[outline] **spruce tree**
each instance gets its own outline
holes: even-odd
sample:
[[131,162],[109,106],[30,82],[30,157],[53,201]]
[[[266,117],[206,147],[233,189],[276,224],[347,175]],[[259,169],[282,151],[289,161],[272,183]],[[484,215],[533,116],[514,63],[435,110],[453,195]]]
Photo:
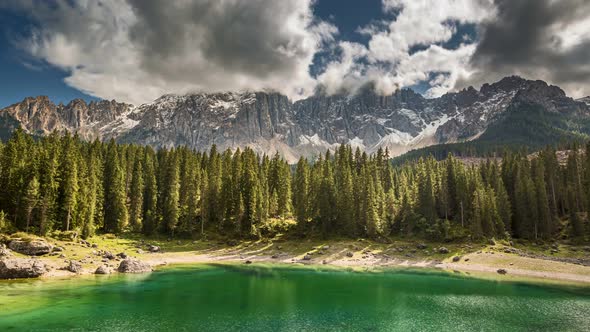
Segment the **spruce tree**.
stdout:
[[298,225],[299,232],[303,234],[308,231],[307,224],[309,217],[309,206],[311,203],[309,200],[309,193],[310,187],[308,161],[302,157],[298,161],[294,177],[293,186],[293,202],[294,210]]
[[179,212],[179,191],[180,187],[179,182],[178,154],[174,151],[168,155],[168,160],[166,164],[165,178],[163,184],[162,193],[161,197],[163,201],[162,206],[162,212],[163,224],[167,233],[173,236],[178,224]]
[[61,186],[62,204],[63,213],[65,225],[62,226],[64,230],[69,231],[72,223],[72,218],[75,214],[76,205],[77,205],[79,185],[78,181],[78,156],[76,152],[76,148],[73,140],[67,136],[64,138],[66,146],[63,153],[60,173],[62,182]]
[[104,188],[105,192],[104,203],[104,231],[116,233],[123,231],[127,225],[128,219],[128,212],[126,204],[125,185],[125,180],[123,170],[120,163],[118,148],[114,141],[115,140],[111,140],[107,148],[107,157],[105,162],[104,181]]
[[129,211],[129,221],[131,229],[135,232],[140,232],[142,228],[143,205],[144,201],[143,195],[144,187],[144,181],[143,166],[140,158],[136,158],[134,163],[130,188],[129,193],[130,198]]
[[35,175],[29,182],[26,191],[25,201],[26,217],[26,225],[25,232],[29,232],[29,227],[31,226],[32,216],[34,210],[37,206],[39,202],[39,182]]
[[158,211],[158,195],[155,165],[155,160],[154,162],[155,155],[152,149],[148,147],[145,152],[144,165],[144,169],[143,173],[144,177],[144,183],[143,202],[142,206],[143,210],[142,219],[142,233],[149,235],[154,233],[158,227],[159,220]]

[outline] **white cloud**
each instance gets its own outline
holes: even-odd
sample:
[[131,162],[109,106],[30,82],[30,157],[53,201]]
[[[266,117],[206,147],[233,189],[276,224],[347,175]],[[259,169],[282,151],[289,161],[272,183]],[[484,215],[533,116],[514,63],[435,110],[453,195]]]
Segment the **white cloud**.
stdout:
[[[394,18],[383,28],[374,25],[360,28],[359,32],[370,35],[370,39],[367,47],[357,47],[353,50],[347,49],[348,44],[340,43],[344,53],[341,63],[333,62],[328,69],[333,71],[329,75],[318,77],[320,82],[329,87],[326,91],[336,91],[353,86],[357,88],[370,81],[374,82],[380,93],[389,94],[399,88],[414,85],[422,81],[429,81],[431,88],[426,94],[431,97],[439,96],[452,89],[458,78],[471,75],[467,69],[469,60],[475,49],[474,44],[468,40],[454,49],[445,49],[437,44],[449,41],[457,32],[456,23],[469,23],[476,24],[494,15],[494,7],[491,0],[474,1],[470,0],[441,0],[437,1],[419,0],[383,0],[384,11],[392,12]],[[366,65],[350,64],[350,58],[365,59]],[[355,70],[356,74],[352,76],[344,70],[346,67]],[[412,48],[417,46],[422,47],[422,51],[412,52]],[[343,73],[342,78],[337,79],[337,73]],[[436,74],[433,80],[429,80],[432,73]],[[330,86],[340,82],[340,87]],[[351,82],[351,78],[357,78],[356,82]]]
[[[328,94],[354,91],[370,81],[381,94],[389,94],[400,88],[426,82],[430,87],[425,96],[436,97],[461,86],[494,80],[506,75],[517,74],[553,81],[577,96],[588,93],[588,88],[578,83],[586,82],[590,66],[586,60],[590,44],[588,15],[570,10],[576,6],[589,7],[583,0],[572,0],[571,6],[554,0],[531,0],[519,2],[505,0],[382,0],[383,9],[389,19],[358,28],[357,32],[369,37],[366,44],[336,39],[339,30],[332,24],[319,20],[312,12],[316,0],[193,0],[171,1],[121,0],[55,0],[48,2],[33,0],[8,0],[8,6],[24,10],[37,24],[29,39],[20,44],[33,56],[69,72],[66,83],[96,97],[136,103],[149,102],[165,93],[209,92],[235,90],[275,90],[297,100],[314,92],[319,83]],[[490,31],[484,39],[491,39],[492,49],[501,49],[490,56],[481,48],[483,41],[470,35],[459,35],[459,24],[474,24],[481,31]],[[532,7],[547,19],[531,21],[548,27],[529,31],[536,39],[519,34],[521,18]],[[311,76],[310,67],[319,51],[336,48],[338,57],[322,59],[323,71],[316,77]],[[537,50],[525,41],[542,46],[533,58],[526,52],[513,50],[519,48]],[[489,27],[507,27],[509,33],[495,33]],[[461,43],[445,49],[445,44],[453,38]]]
[[318,20],[312,15],[313,0],[287,0],[278,2],[273,0],[213,0],[160,2],[124,0],[80,1],[56,0],[54,5],[30,0],[13,5],[26,10],[40,26],[23,46],[34,56],[71,73],[65,80],[68,84],[89,94],[106,99],[114,99],[137,103],[148,102],[166,93],[183,93],[199,91],[252,90],[273,89],[296,99],[309,95],[314,90],[315,81],[308,72],[313,58],[325,42],[332,41],[338,30],[332,25]]

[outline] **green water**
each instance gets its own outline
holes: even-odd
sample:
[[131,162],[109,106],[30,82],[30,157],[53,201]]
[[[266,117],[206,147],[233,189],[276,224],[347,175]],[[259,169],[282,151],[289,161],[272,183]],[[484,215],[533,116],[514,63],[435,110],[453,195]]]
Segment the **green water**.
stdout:
[[479,280],[440,273],[422,273],[406,271],[371,273],[256,266],[198,266],[170,269],[146,275],[124,276],[95,276],[68,280],[0,282],[0,331],[293,331],[590,331],[590,290],[586,288],[561,287]]

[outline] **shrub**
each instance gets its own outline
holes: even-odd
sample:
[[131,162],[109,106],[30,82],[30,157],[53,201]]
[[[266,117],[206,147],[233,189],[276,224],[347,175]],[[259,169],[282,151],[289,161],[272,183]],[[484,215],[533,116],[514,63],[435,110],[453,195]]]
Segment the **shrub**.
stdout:
[[30,242],[34,240],[39,239],[39,237],[35,236],[35,235],[23,232],[17,232],[11,235],[12,240],[13,239],[20,239],[27,242]]
[[50,233],[50,236],[54,238],[58,239],[62,241],[74,241],[76,240],[78,236],[78,232],[76,231],[61,231],[57,230]]

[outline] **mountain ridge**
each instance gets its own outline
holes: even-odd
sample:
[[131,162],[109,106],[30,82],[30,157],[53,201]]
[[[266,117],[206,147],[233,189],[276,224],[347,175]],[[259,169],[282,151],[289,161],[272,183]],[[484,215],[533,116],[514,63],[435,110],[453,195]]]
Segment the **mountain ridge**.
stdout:
[[[478,140],[493,123],[496,127],[514,112],[528,109],[528,105],[537,105],[542,113],[562,115],[566,119],[590,119],[590,98],[575,100],[567,96],[563,90],[542,81],[527,80],[516,76],[511,76],[490,84],[485,84],[478,90],[471,87],[436,98],[428,99],[410,89],[401,89],[388,96],[377,95],[369,86],[353,94],[339,94],[329,96],[319,93],[305,99],[293,102],[283,95],[273,92],[230,92],[189,94],[183,95],[167,94],[151,102],[137,106],[112,100],[86,102],[77,98],[66,104],[54,104],[47,96],[31,97],[0,110],[0,127],[5,135],[19,125],[28,133],[42,136],[54,131],[77,132],[80,137],[87,140],[107,140],[113,138],[122,143],[135,143],[163,147],[185,145],[198,150],[205,150],[215,143],[220,149],[250,147],[260,154],[279,153],[290,162],[295,162],[300,156],[311,157],[342,144],[350,144],[372,154],[380,148],[389,150],[391,156],[397,156],[414,149],[439,144]],[[590,129],[571,127],[564,130],[578,131],[584,135],[590,133]]]

